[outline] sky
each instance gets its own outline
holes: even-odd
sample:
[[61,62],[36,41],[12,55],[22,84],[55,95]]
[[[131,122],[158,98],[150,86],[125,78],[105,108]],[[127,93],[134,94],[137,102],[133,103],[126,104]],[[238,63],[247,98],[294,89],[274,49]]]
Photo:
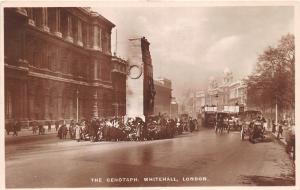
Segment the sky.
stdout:
[[[242,79],[248,75],[253,71],[258,55],[262,53],[267,47],[276,45],[282,36],[290,33],[294,34],[294,11],[293,7],[278,7],[264,6],[258,7],[252,6],[250,7],[100,7],[93,7],[92,9],[98,12],[116,25],[112,32],[112,52],[117,51],[117,55],[126,60],[128,48],[128,39],[134,37],[140,37],[145,36],[150,43],[150,51],[152,59],[154,78],[164,77],[172,80],[173,96],[180,98],[187,89],[205,89],[208,83],[210,77],[221,77],[225,69],[232,70],[235,80]],[[116,41],[116,30],[117,32],[117,44]]]

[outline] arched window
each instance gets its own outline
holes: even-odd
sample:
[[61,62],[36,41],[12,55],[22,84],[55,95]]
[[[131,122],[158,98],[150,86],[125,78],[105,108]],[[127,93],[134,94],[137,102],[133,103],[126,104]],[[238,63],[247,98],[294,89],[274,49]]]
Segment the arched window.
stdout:
[[13,108],[12,101],[12,94],[10,90],[5,90],[5,118],[8,119],[12,118],[12,109]]

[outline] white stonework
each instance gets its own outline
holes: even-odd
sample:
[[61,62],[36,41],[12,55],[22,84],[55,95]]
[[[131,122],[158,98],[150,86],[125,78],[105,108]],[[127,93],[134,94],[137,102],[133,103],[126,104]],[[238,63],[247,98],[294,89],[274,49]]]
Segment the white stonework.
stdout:
[[[144,73],[142,73],[140,77],[138,79],[134,79],[130,76],[130,72],[128,78],[127,76],[126,85],[126,117],[139,117],[145,120],[144,111],[144,100],[143,89]],[[142,50],[141,47],[141,40],[140,38],[138,39],[130,39],[129,42],[129,67],[134,65],[140,67],[141,70],[143,70]]]

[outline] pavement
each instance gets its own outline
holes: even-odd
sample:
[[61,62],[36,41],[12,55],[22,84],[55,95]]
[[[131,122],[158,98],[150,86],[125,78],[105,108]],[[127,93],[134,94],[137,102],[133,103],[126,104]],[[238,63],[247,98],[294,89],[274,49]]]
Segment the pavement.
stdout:
[[[27,128],[23,128],[19,131],[17,132],[18,136],[14,136],[12,131],[11,133],[10,131],[9,136],[5,131],[5,139],[10,138],[20,137],[27,136],[34,136],[38,135],[38,129],[34,135],[31,127]],[[57,132],[54,125],[53,126],[52,124],[50,132],[49,130],[48,132],[48,127],[46,126],[44,126],[45,132],[44,136],[45,135],[52,134],[57,133]]]
[[[279,137],[279,139],[277,138],[278,132],[271,132],[272,136],[273,134],[274,139],[276,139],[278,143],[282,145],[285,149],[286,147],[288,143],[287,144],[287,139],[286,139],[288,135],[287,136],[288,131],[290,128],[286,126],[287,127],[283,127],[283,135]],[[289,152],[288,154],[291,159],[294,160],[293,157],[293,152]]]
[[5,149],[5,158],[6,188],[43,188],[86,187],[120,187],[179,186],[295,186],[295,170],[293,162],[284,151],[284,147],[277,143],[272,135],[268,136],[266,141],[254,144],[247,140],[241,141],[239,132],[216,134],[213,130],[206,129],[196,132],[183,134],[170,139],[137,142],[133,141],[129,142],[78,142],[70,140],[60,140],[54,135],[29,136],[15,139],[26,139],[6,144]]

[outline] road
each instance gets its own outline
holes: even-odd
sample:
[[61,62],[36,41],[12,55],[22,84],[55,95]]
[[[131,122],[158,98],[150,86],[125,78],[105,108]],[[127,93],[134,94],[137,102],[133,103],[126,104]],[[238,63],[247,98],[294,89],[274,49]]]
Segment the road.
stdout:
[[6,184],[8,188],[75,187],[144,186],[228,186],[244,185],[248,186],[265,185],[295,185],[294,165],[281,145],[271,139],[269,141],[255,144],[240,140],[239,133],[235,132],[227,134],[215,134],[213,130],[205,129],[198,132],[184,134],[172,139],[140,142],[77,142],[69,140],[58,140],[54,134],[50,135],[30,137],[17,137],[13,140],[9,140],[6,144]]

